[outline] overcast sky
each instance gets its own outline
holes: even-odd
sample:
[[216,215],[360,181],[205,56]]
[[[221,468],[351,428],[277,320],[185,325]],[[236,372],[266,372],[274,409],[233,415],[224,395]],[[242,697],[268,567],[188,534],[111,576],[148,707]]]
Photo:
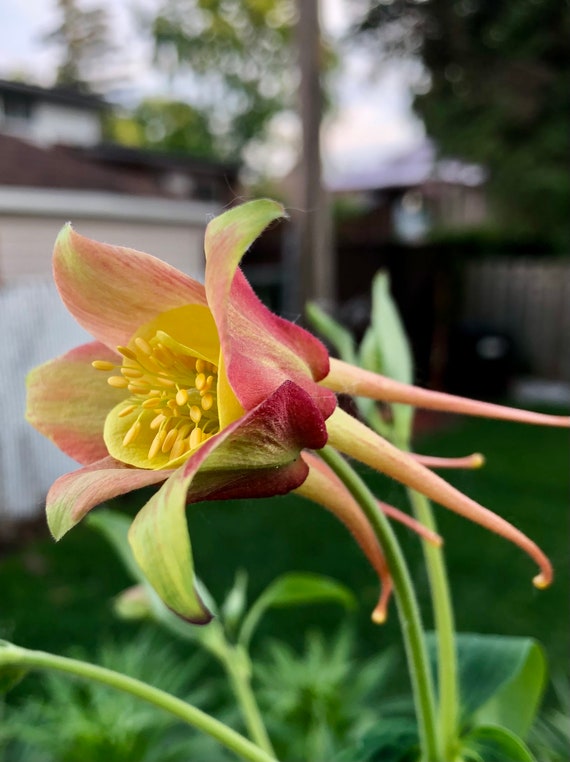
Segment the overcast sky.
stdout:
[[[362,167],[369,167],[371,162],[402,152],[420,141],[422,137],[422,127],[412,114],[405,73],[399,65],[384,66],[381,74],[370,77],[370,66],[356,54],[344,60],[343,75],[339,78],[338,106],[333,117],[326,126],[324,148],[326,164],[331,174],[343,173],[348,166],[356,170]],[[41,43],[42,35],[55,26],[57,15],[55,0],[30,0],[9,3],[5,0],[0,5],[0,78],[27,75],[37,83],[49,86],[52,82],[57,59],[56,52]],[[133,29],[129,8],[133,6],[150,8],[157,7],[159,0],[85,0],[84,7],[106,5],[113,18],[118,41],[124,41],[122,47],[127,53],[127,68],[134,73],[135,80],[142,92],[151,92],[159,87],[159,82],[148,69],[149,52]],[[322,0],[324,26],[333,34],[338,33],[346,22],[346,0]]]

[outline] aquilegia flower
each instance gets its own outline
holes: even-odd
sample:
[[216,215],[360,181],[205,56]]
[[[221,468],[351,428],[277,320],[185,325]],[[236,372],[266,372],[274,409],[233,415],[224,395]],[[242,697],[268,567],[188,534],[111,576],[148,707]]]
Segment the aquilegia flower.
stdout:
[[[135,558],[163,601],[180,615],[196,622],[207,622],[211,615],[197,593],[185,512],[186,503],[215,499],[272,496],[294,490],[331,510],[349,527],[384,584],[375,618],[382,621],[390,588],[389,572],[368,521],[343,485],[315,453],[327,443],[411,486],[445,506],[516,542],[536,560],[541,570],[534,584],[545,586],[551,579],[550,563],[533,542],[501,518],[474,502],[422,465],[419,459],[399,450],[337,407],[336,392],[343,391],[385,400],[554,425],[568,425],[569,419],[512,410],[424,391],[364,371],[328,357],[325,347],[305,330],[273,314],[258,300],[238,267],[241,257],[266,226],[284,214],[281,205],[265,199],[237,206],[209,223],[205,241],[206,263],[205,287],[150,255],[88,240],[66,226],[56,240],[53,271],[62,299],[77,321],[96,339],[34,370],[29,376],[28,421],[84,467],[56,481],[47,497],[48,524],[57,540],[94,507],[105,500],[143,486],[165,482],[134,519],[129,536]],[[417,530],[429,537],[429,532],[408,519]],[[385,508],[392,516],[402,518],[395,509]]]

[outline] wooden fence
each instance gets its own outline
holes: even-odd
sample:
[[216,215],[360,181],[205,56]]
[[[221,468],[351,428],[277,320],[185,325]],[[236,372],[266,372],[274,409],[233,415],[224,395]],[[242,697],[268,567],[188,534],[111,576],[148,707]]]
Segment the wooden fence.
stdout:
[[570,382],[570,260],[557,258],[514,259],[510,258],[492,258],[481,261],[472,261],[466,265],[464,280],[464,320],[482,322],[504,332],[512,337],[519,352],[533,374],[544,379]]

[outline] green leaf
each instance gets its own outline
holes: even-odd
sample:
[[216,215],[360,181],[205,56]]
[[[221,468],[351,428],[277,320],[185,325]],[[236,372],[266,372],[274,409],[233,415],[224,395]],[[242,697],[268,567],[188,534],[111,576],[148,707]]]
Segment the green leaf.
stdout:
[[[390,283],[388,274],[381,271],[374,276],[372,291],[372,304],[371,325],[374,340],[377,366],[376,371],[398,381],[410,384],[413,380],[413,360],[407,336],[396,305],[390,293]],[[393,425],[398,440],[405,443],[409,442],[414,411],[411,406],[400,404],[392,404]],[[372,360],[373,354],[370,346],[370,339],[366,335],[363,341],[363,356]]]
[[[480,725],[499,725],[519,736],[525,737],[536,714],[546,683],[546,663],[542,647],[535,641],[528,638],[506,637],[494,635],[458,634],[457,640],[462,721]],[[435,638],[431,633],[428,640],[431,656],[435,659]]]
[[398,717],[383,719],[378,728],[367,733],[352,746],[345,749],[335,758],[335,762],[413,762],[419,758],[418,736],[416,722],[410,718]]
[[346,362],[352,364],[356,364],[356,356],[352,334],[333,318],[326,313],[315,302],[309,302],[306,306],[306,314],[310,324],[338,353],[340,358]]
[[250,609],[244,620],[240,634],[239,641],[246,649],[253,634],[262,617],[269,608],[276,608],[323,603],[338,603],[347,608],[355,607],[355,598],[347,587],[336,581],[321,575],[310,573],[291,572],[283,575],[274,580],[259,597]]
[[[510,730],[522,738],[526,738],[538,710],[547,681],[547,665],[543,649],[537,642],[529,639],[522,639],[524,643],[512,645],[510,655],[512,667],[511,678],[504,681],[497,691],[476,713],[477,722],[483,724],[497,724]],[[519,655],[518,661],[515,660],[517,650]]]
[[536,762],[535,758],[525,744],[512,732],[502,727],[491,725],[477,727],[462,739],[462,756],[465,762]]
[[234,584],[225,599],[221,607],[221,612],[226,628],[235,631],[244,614],[247,603],[247,594],[248,574],[243,570],[238,570],[236,573]]
[[413,383],[413,362],[409,344],[397,307],[391,295],[389,277],[387,273],[380,271],[374,277],[372,289],[372,304],[371,325],[373,329],[380,363],[379,372],[403,383]]

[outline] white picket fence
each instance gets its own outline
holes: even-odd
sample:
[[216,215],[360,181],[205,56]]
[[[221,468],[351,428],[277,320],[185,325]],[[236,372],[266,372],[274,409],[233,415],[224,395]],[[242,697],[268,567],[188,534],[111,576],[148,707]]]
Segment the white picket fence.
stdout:
[[493,258],[468,263],[465,271],[463,317],[467,320],[485,323],[510,335],[524,358],[528,361],[532,374],[548,380],[570,382],[570,259],[550,258],[523,259]]
[[29,370],[41,363],[89,340],[88,334],[76,324],[63,306],[53,284],[45,281],[33,281],[0,288],[0,321],[1,335],[0,360],[0,407],[2,418],[0,430],[0,534],[4,523],[37,516],[43,508],[47,491],[54,480],[60,475],[76,468],[77,464],[58,450],[54,445],[38,433],[24,420],[25,402],[25,378]]

